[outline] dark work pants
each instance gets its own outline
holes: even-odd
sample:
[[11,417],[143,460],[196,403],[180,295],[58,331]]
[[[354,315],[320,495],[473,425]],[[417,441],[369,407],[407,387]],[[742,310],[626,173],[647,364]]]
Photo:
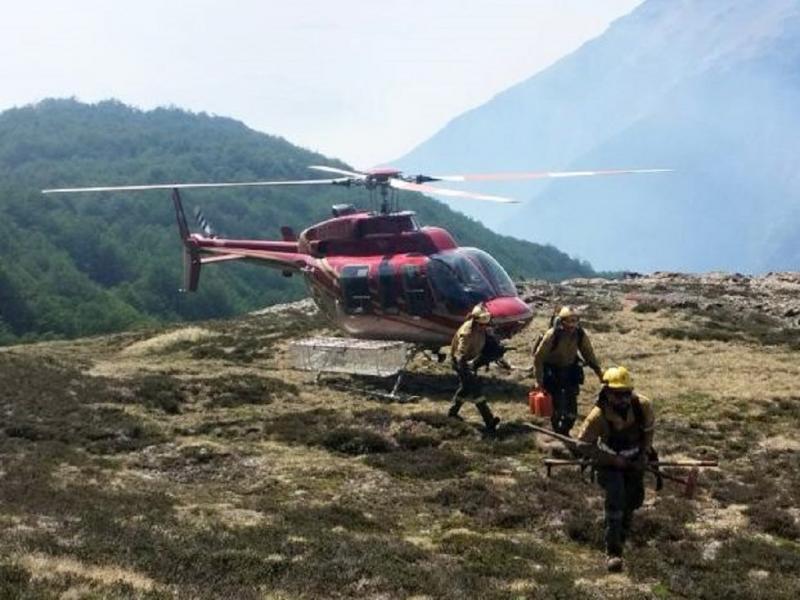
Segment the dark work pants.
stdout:
[[461,403],[465,399],[470,399],[475,400],[481,396],[482,392],[482,382],[478,375],[467,365],[460,365],[454,360],[452,365],[458,376],[459,385],[453,397],[453,402]]
[[622,556],[624,542],[630,529],[633,512],[642,506],[645,494],[644,487],[644,471],[629,469],[624,470],[609,468],[600,468],[598,472],[598,482],[605,491],[605,541],[607,553],[611,556]]
[[476,406],[485,424],[487,432],[494,432],[499,421],[493,414],[482,395],[482,381],[472,369],[465,364],[461,365],[454,360],[452,364],[458,375],[459,379],[459,386],[453,397],[451,406],[448,415],[452,417],[457,417],[465,398],[474,401]]
[[579,385],[554,378],[544,382],[544,388],[551,395],[553,402],[553,414],[551,418],[551,423],[554,431],[563,435],[568,435],[574,424],[577,418],[577,399],[579,392]]

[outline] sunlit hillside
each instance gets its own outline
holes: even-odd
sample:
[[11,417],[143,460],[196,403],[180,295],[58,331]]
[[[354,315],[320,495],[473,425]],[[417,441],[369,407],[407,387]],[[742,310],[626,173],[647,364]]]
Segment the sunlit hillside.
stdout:
[[[699,494],[690,501],[675,484],[656,494],[649,480],[645,507],[637,513],[624,575],[607,575],[602,547],[602,495],[575,470],[559,470],[548,480],[541,461],[558,447],[531,434],[525,397],[531,381],[522,371],[488,373],[489,402],[503,420],[496,438],[482,437],[476,412],[465,406],[465,423],[444,417],[456,381],[448,366],[418,356],[403,389],[419,399],[409,403],[382,401],[353,390],[389,386],[389,382],[329,375],[317,386],[311,373],[294,370],[286,346],[294,339],[330,331],[308,303],[257,315],[73,341],[7,347],[0,352],[0,598],[142,598],[796,598],[800,592],[800,473],[796,427],[800,413],[800,312],[798,275],[784,274],[756,280],[735,277],[578,280],[561,285],[533,283],[523,293],[539,312],[532,327],[512,341],[511,363],[522,368],[529,363],[529,347],[554,303],[569,301],[583,307],[585,325],[604,364],[622,363],[633,371],[637,390],[654,399],[658,420],[656,444],[663,458],[719,459],[721,466],[701,473]],[[598,384],[589,379],[579,402],[582,415],[589,409]]]

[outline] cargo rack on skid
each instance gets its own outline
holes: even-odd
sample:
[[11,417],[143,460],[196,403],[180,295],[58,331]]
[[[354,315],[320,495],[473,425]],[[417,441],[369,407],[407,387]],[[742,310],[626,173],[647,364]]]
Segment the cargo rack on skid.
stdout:
[[372,396],[403,402],[415,401],[416,396],[406,396],[399,393],[406,367],[419,350],[418,346],[410,343],[396,340],[367,340],[348,338],[324,337],[313,337],[290,343],[290,351],[295,368],[315,373],[315,383],[320,384],[323,373],[336,373],[377,377],[383,378],[396,377],[393,387],[389,393],[366,389],[360,389],[348,386],[335,386],[350,391],[357,391]]

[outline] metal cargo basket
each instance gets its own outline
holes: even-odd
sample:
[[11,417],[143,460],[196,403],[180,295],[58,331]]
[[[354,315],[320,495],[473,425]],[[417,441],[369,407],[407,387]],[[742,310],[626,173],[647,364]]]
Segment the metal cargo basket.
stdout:
[[295,368],[320,373],[326,372],[383,377],[398,375],[405,367],[412,355],[413,346],[405,342],[396,341],[363,340],[350,338],[314,337],[290,343],[290,352]]

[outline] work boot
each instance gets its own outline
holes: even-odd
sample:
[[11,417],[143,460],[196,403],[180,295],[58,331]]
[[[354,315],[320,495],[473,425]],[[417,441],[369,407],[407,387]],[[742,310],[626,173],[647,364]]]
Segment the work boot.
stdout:
[[485,425],[485,431],[488,433],[494,433],[500,422],[499,418],[494,416],[485,400],[480,402],[476,403],[476,407],[484,421]]
[[462,402],[455,401],[451,406],[448,412],[448,416],[460,420],[464,420],[459,416],[459,412],[463,404]]
[[623,571],[624,565],[623,560],[621,556],[609,556],[607,559],[607,571],[614,573],[619,573]]
[[561,435],[569,436],[569,432],[571,428],[566,419],[562,414],[555,413],[551,418],[551,423],[553,431]]

